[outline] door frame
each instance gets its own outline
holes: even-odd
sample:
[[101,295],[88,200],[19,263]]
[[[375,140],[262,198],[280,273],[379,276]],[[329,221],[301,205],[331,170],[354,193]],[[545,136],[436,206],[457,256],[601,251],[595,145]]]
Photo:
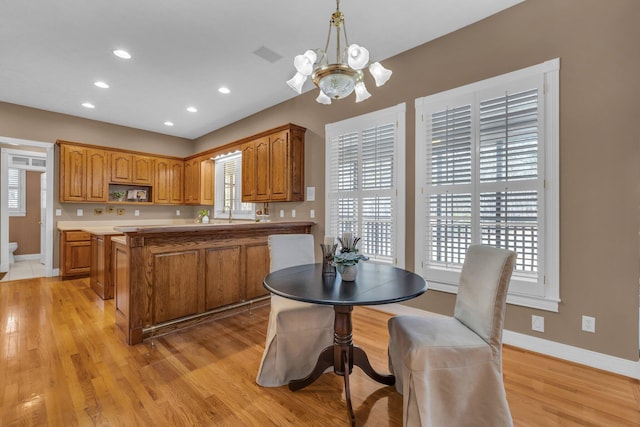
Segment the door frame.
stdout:
[[[6,206],[8,201],[8,189],[6,184],[8,181],[8,151],[15,150],[20,150],[20,146],[25,147],[36,147],[46,150],[46,186],[47,184],[45,226],[46,232],[44,237],[46,250],[45,257],[45,276],[50,277],[54,275],[53,268],[53,222],[54,205],[53,191],[54,185],[53,180],[55,167],[54,166],[54,143],[28,140],[0,136],[0,143],[15,146],[11,148],[2,147],[0,158],[0,206]],[[8,230],[8,214],[7,209],[0,209],[0,272],[7,272],[9,269],[9,256],[8,245],[9,241]]]

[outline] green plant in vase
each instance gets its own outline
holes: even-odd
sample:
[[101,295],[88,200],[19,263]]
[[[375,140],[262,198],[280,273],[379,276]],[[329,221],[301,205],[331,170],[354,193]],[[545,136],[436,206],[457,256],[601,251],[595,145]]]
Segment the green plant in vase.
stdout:
[[125,191],[112,191],[111,194],[112,199],[119,201],[123,201],[126,193]]
[[343,281],[354,281],[357,273],[357,268],[356,264],[360,261],[365,261],[370,259],[366,256],[358,253],[357,245],[360,240],[360,237],[355,237],[350,233],[344,233],[342,238],[337,238],[341,245],[341,249],[333,258],[333,262],[337,270],[341,275]]

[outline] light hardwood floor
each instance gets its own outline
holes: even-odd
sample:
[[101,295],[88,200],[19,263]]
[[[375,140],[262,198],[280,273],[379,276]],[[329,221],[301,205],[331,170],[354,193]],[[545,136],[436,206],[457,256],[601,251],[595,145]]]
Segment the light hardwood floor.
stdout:
[[[341,376],[326,374],[306,389],[293,393],[286,387],[260,388],[254,382],[264,343],[269,307],[262,307],[129,347],[115,329],[113,300],[104,302],[89,288],[87,279],[62,281],[54,277],[1,283],[0,291],[0,426],[348,426]],[[640,426],[640,387],[637,381],[505,346],[504,371],[507,394],[516,426]],[[356,367],[352,376],[352,396],[358,426],[401,426],[402,398],[394,389],[373,382]],[[387,314],[364,308],[355,308],[354,313],[354,342],[366,350],[375,369],[386,372]]]

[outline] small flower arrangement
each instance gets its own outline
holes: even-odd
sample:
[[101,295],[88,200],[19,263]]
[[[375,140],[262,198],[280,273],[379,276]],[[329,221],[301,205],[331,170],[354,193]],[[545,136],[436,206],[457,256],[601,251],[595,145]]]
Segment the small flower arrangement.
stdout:
[[341,239],[339,236],[338,241],[340,242],[341,248],[339,252],[334,255],[333,260],[334,265],[351,266],[356,265],[360,260],[365,261],[369,259],[367,256],[358,253],[357,245],[361,238],[353,236],[353,233],[345,232]]

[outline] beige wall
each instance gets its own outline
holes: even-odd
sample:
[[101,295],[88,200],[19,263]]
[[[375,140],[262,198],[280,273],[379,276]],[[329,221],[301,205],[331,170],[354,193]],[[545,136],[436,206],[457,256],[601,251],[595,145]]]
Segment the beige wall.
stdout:
[[[636,0],[529,0],[495,16],[385,61],[394,74],[390,81],[380,89],[368,84],[373,95],[369,100],[355,105],[353,97],[325,106],[317,104],[315,90],[198,139],[195,149],[202,150],[290,121],[306,128],[306,186],[315,186],[317,198],[324,199],[324,125],[329,123],[405,102],[407,106],[407,266],[412,268],[414,252],[414,99],[512,71],[559,57],[561,61],[560,82],[560,216],[560,293],[562,301],[557,314],[510,305],[507,310],[506,329],[631,360],[638,360],[638,257],[640,158],[638,124],[640,120],[639,94],[640,59],[637,44],[640,39],[640,2]],[[452,312],[454,295],[429,291],[409,305],[447,314]],[[316,209],[316,237],[324,235],[324,200],[304,203],[297,207],[297,214]],[[582,314],[596,317],[596,334],[581,332],[580,327]],[[545,316],[545,333],[531,332],[531,313]],[[375,55],[375,46],[368,47]]]
[[[529,0],[499,14],[383,62],[395,72],[391,80],[380,89],[368,82],[373,97],[357,105],[352,97],[326,106],[315,103],[316,89],[191,142],[181,139],[0,103],[0,135],[44,141],[62,139],[123,148],[180,156],[184,156],[217,146],[290,122],[306,127],[305,185],[316,187],[316,202],[273,204],[272,213],[284,208],[287,219],[295,208],[298,220],[309,218],[309,209],[315,209],[317,225],[314,232],[318,239],[324,235],[324,125],[330,123],[405,102],[407,107],[407,236],[406,240],[407,268],[413,268],[414,244],[414,99],[560,57],[561,62],[560,85],[560,293],[562,301],[557,314],[510,305],[507,311],[506,328],[513,331],[632,360],[638,360],[638,280],[640,181],[639,80],[640,0]],[[409,304],[440,313],[451,313],[455,296],[435,291],[429,291]],[[582,314],[596,317],[596,334],[580,332]],[[531,313],[545,316],[545,334],[531,332]],[[150,207],[142,215],[171,216],[175,208]],[[73,218],[76,205],[66,205],[64,215]]]

